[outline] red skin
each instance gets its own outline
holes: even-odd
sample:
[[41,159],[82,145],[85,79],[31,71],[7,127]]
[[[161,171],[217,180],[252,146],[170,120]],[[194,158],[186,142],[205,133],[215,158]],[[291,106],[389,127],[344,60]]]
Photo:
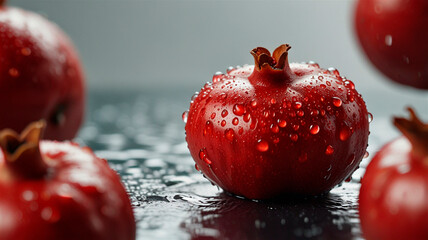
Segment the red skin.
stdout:
[[425,54],[428,52],[428,31],[425,30],[428,25],[428,1],[424,0],[359,0],[356,7],[355,26],[358,38],[363,49],[369,59],[376,67],[380,71],[393,81],[420,89],[428,89],[428,59]]
[[[233,70],[226,75],[215,78],[212,86],[205,86],[191,104],[185,129],[189,150],[197,166],[208,179],[228,192],[251,199],[266,199],[288,194],[298,194],[311,195],[320,194],[328,191],[347,177],[357,168],[366,151],[369,124],[367,111],[364,101],[354,88],[352,82],[321,68],[316,64],[291,64],[291,74],[287,73],[288,60],[285,69],[277,71],[268,70],[264,72],[253,71],[254,65]],[[242,105],[244,114],[234,114],[234,107],[237,103]],[[349,137],[340,141],[340,129],[348,129]],[[341,106],[337,107],[332,103],[334,97],[342,100]],[[310,133],[310,128],[315,125],[319,126],[319,132],[315,134]],[[330,144],[334,150],[330,155],[326,154],[326,150]],[[264,150],[260,140],[268,144],[268,151],[259,151]],[[201,148],[205,151],[207,160],[200,154]],[[239,124],[233,125],[233,118],[238,118]],[[286,126],[281,127],[280,120],[286,120]],[[224,110],[228,111],[227,116],[221,116]],[[251,116],[250,120],[246,119],[247,113]],[[299,102],[303,105],[297,110]],[[229,134],[233,129],[233,137]],[[222,126],[223,119],[226,124]],[[256,106],[251,104],[257,102]]]
[[[428,168],[426,163],[428,159],[425,154],[425,160],[421,157],[413,152],[412,145],[406,137],[401,137],[384,146],[380,150],[374,157],[368,166],[362,181],[359,198],[359,210],[362,229],[365,237],[369,240],[396,240],[409,239],[413,240],[424,239],[428,239]],[[427,137],[424,147],[428,146],[428,139]],[[426,128],[428,130],[428,124]]]
[[0,120],[0,129],[11,128],[20,133],[30,122],[45,119],[48,123],[44,138],[59,140],[72,139],[76,134],[82,122],[84,113],[85,91],[83,71],[77,54],[69,38],[58,27],[39,15],[15,8],[7,7],[2,7],[0,2],[0,61],[0,110],[3,114]]
[[77,239],[86,240],[134,240],[136,228],[132,210],[128,196],[116,172],[110,169],[106,161],[96,157],[89,148],[80,148],[77,144],[65,142],[42,141],[40,145],[41,154],[48,166],[48,175],[41,178],[32,179],[16,177],[9,178],[6,172],[8,169],[2,152],[0,152],[0,209],[0,240],[22,240],[33,239],[56,240],[72,240]]

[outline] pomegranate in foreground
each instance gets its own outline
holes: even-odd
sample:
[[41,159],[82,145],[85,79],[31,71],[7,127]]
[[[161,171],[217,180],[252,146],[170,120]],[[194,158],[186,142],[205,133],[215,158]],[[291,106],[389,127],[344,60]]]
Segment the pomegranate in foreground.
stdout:
[[197,168],[211,181],[230,193],[252,199],[266,199],[290,194],[313,195],[326,192],[352,174],[365,154],[368,140],[369,126],[369,115],[362,97],[355,89],[353,82],[339,75],[336,69],[326,70],[313,63],[288,63],[289,45],[281,45],[271,54],[267,49],[259,47],[250,51],[255,60],[255,66],[247,66],[229,69],[227,74],[216,74],[212,82],[206,84],[198,95],[193,96],[189,111],[184,113],[183,119],[187,121],[185,128],[188,146]]
[[0,129],[7,128],[20,132],[30,123],[44,118],[47,123],[45,138],[59,140],[72,139],[76,134],[82,122],[84,112],[85,96],[84,76],[79,58],[69,38],[55,25],[39,15],[16,8],[3,6],[0,0],[0,103],[0,110],[1,114],[0,123]]
[[135,240],[135,225],[132,208],[126,192],[120,181],[119,176],[110,168],[105,160],[97,158],[89,148],[81,148],[76,144],[68,142],[39,141],[44,127],[44,122],[37,122],[28,126],[20,136],[10,129],[0,131],[0,240],[25,240],[32,239],[55,240],[72,240],[76,239],[87,240]]
[[410,119],[400,118],[394,118],[394,124],[404,135],[392,141],[380,149],[368,166],[362,181],[359,198],[359,207],[361,223],[364,236],[368,239],[384,240],[419,239],[428,239],[428,128],[428,124],[421,122],[412,109],[409,109],[410,113]]

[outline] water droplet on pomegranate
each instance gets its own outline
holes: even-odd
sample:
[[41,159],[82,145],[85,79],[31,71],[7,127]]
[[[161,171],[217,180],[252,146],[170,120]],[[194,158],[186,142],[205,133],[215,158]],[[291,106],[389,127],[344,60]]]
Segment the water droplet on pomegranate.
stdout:
[[279,127],[283,128],[286,127],[287,123],[285,120],[278,119],[278,123]]
[[341,99],[337,97],[333,97],[332,100],[334,106],[339,107],[342,105],[342,100]]
[[252,105],[250,106],[254,108],[257,107],[258,104],[256,100],[252,100],[254,101],[251,101],[250,105]]
[[319,133],[320,129],[321,128],[317,125],[311,125],[309,131],[310,129],[310,133],[314,135]]
[[326,113],[324,109],[323,108],[320,112],[321,116],[325,116]]
[[195,164],[195,168],[199,173],[200,170],[197,164]]
[[222,111],[221,115],[223,118],[227,116],[228,115],[228,111],[226,109]]
[[298,140],[298,135],[296,134],[290,134],[290,139],[295,142]]
[[221,121],[221,125],[223,128],[226,124],[226,121],[224,120]]
[[295,110],[296,109],[300,109],[302,107],[302,103],[298,102],[295,102],[294,105]]
[[257,125],[258,121],[257,119],[253,119],[250,125],[250,129],[255,129]]
[[210,117],[212,119],[214,119],[216,117],[216,113],[214,112],[213,112]]
[[326,88],[326,85],[325,84],[321,84],[320,87],[324,89]]
[[238,116],[242,116],[244,114],[245,110],[244,106],[241,104],[235,104],[233,108],[233,113]]
[[226,129],[225,132],[225,136],[229,141],[233,141],[235,134],[233,129],[229,128],[230,129]]
[[304,153],[300,155],[298,159],[299,162],[301,163],[306,162],[308,158],[307,153]]
[[19,71],[15,68],[10,68],[9,71],[8,70],[10,76],[16,78],[17,76],[18,78],[20,74]]
[[184,123],[187,123],[188,115],[189,111],[187,110],[185,111],[184,111],[182,115],[182,119]]
[[385,38],[385,44],[388,46],[392,46],[392,40],[393,40],[391,35],[386,35]]
[[373,116],[369,111],[368,116],[368,121],[370,124],[373,120]]
[[238,125],[239,121],[239,120],[236,116],[232,121],[233,126],[234,125]]
[[212,164],[212,161],[208,158],[206,150],[206,148],[202,148],[199,153],[199,158],[205,162],[205,163],[209,165]]
[[250,122],[248,121],[252,118],[251,117],[250,113],[246,113],[243,118],[243,120],[246,122]]
[[61,217],[59,210],[50,207],[46,207],[41,211],[41,215],[42,219],[48,222],[53,223],[58,222]]
[[330,145],[328,145],[325,152],[326,155],[332,155],[334,152],[334,148]]
[[279,128],[276,124],[272,124],[270,127],[271,131],[274,133],[278,133],[279,132]]
[[276,101],[273,97],[270,101],[271,104],[275,104],[276,102]]
[[206,123],[203,133],[204,137],[205,136],[208,134],[212,134],[213,126],[212,122],[208,120]]
[[324,77],[322,76],[318,76],[318,78],[320,81],[324,80]]
[[340,140],[345,141],[352,135],[350,128],[347,126],[345,126],[341,128],[339,135]]
[[193,101],[199,96],[199,92],[196,92],[192,95],[191,100],[192,101]]
[[276,144],[281,140],[278,138],[274,138],[273,141],[274,144]]
[[311,115],[313,116],[317,116],[319,113],[319,111],[315,109],[313,110],[311,110]]
[[295,124],[294,126],[293,124],[293,129],[294,131],[298,131],[300,127],[299,125]]
[[220,95],[220,99],[225,100],[227,98],[227,94],[225,93],[221,93]]
[[261,139],[259,140],[258,141],[258,142],[256,146],[257,150],[261,152],[265,152],[268,151],[269,147],[269,145],[267,141]]
[[21,54],[25,56],[27,56],[31,55],[31,51],[32,52],[30,48],[22,48],[21,50]]
[[345,86],[351,89],[355,89],[355,86],[353,82],[349,80],[346,80],[345,82]]
[[270,113],[269,112],[268,110],[267,110],[263,112],[264,117],[267,118],[268,118]]
[[243,129],[241,126],[238,131],[239,134],[242,134],[244,130]]
[[334,68],[331,67],[327,69],[332,73],[337,76],[340,76],[340,74],[338,70]]
[[298,116],[303,117],[304,115],[304,111],[300,110],[298,110],[297,113]]
[[229,66],[227,69],[227,72],[228,74],[235,69],[233,66]]

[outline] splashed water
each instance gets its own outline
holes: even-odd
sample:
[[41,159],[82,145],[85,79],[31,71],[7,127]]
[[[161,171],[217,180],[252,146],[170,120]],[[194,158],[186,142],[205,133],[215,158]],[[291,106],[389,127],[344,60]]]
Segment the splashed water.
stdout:
[[[359,181],[370,158],[364,159],[360,168],[353,175],[350,182],[346,182],[335,188],[327,196],[304,199],[292,199],[269,202],[258,202],[241,199],[226,194],[207,180],[195,168],[195,163],[190,155],[185,140],[184,125],[180,115],[188,105],[188,97],[171,94],[158,95],[118,94],[100,94],[90,93],[88,119],[76,140],[83,145],[87,145],[94,149],[97,155],[108,160],[110,166],[119,173],[131,199],[137,222],[137,239],[229,239],[246,239],[251,232],[251,238],[264,239],[300,239],[304,238],[327,239],[356,239],[362,237],[359,223],[357,199],[359,187]],[[377,133],[374,126],[368,151],[372,152],[380,146],[380,142],[388,141],[390,136]],[[287,125],[285,121],[277,120],[278,127],[283,128]],[[268,140],[268,149],[280,140]],[[306,155],[302,153],[301,164],[307,164]],[[46,217],[54,216],[50,211],[46,210]],[[387,125],[377,117],[379,124]],[[290,138],[298,141],[297,135]],[[106,111],[115,114],[106,115]],[[116,143],[116,139],[120,139],[120,144]],[[201,165],[197,168],[209,167]]]

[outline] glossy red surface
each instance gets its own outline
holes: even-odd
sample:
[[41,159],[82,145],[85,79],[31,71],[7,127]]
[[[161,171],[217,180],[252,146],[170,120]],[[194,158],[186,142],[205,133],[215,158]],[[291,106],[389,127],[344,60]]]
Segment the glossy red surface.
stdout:
[[128,240],[135,240],[135,223],[131,206],[128,197],[117,173],[110,169],[106,161],[96,157],[89,148],[80,148],[77,144],[65,142],[42,141],[40,145],[41,154],[48,166],[48,173],[45,177],[38,179],[17,179],[8,177],[3,153],[0,154],[0,196],[0,236],[1,240],[22,240],[33,239],[56,240],[60,239],[65,240],[79,239],[86,240],[115,240],[119,239]]
[[364,236],[368,239],[428,239],[428,230],[426,227],[428,223],[428,170],[426,166],[422,166],[418,161],[412,161],[411,146],[407,138],[401,137],[384,146],[376,155],[370,163],[363,178],[359,198],[359,206],[361,223]]
[[0,119],[0,129],[11,128],[20,133],[30,122],[45,119],[48,124],[44,138],[59,140],[70,139],[75,136],[81,124],[83,118],[85,98],[84,93],[85,89],[83,72],[76,52],[70,40],[58,27],[39,15],[19,9],[10,7],[0,7],[0,103],[0,111],[3,115]]
[[380,71],[393,81],[406,85],[422,89],[428,89],[428,58],[425,56],[428,51],[428,33],[426,29],[428,25],[428,1],[424,0],[359,0],[356,7],[355,22],[356,33],[363,49],[369,59],[376,67]]
[[186,129],[186,138],[190,152],[198,168],[211,181],[230,193],[252,199],[265,199],[287,194],[318,194],[326,192],[349,176],[358,166],[366,151],[369,125],[368,114],[365,103],[356,90],[352,82],[340,76],[338,71],[321,69],[317,64],[291,64],[289,69],[287,60],[284,69],[263,68],[259,71],[250,66],[229,70],[227,74],[214,76],[213,83],[206,84],[199,94],[193,98],[187,117]]

